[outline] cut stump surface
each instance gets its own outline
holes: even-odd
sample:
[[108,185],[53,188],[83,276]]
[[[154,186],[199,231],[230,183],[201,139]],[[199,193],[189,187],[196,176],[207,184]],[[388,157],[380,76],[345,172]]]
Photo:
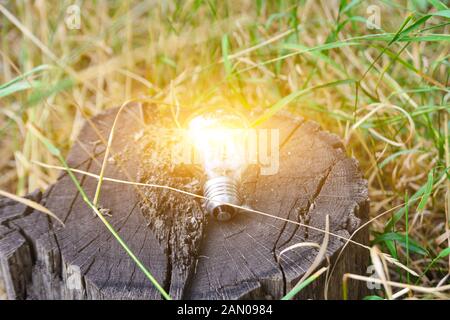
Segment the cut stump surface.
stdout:
[[[346,156],[343,145],[335,135],[322,131],[316,123],[284,114],[272,118],[264,127],[280,129],[280,169],[276,175],[262,176],[254,167],[247,170],[242,180],[242,192],[246,204],[252,208],[299,224],[251,212],[241,213],[228,223],[217,222],[205,216],[199,199],[169,190],[107,181],[103,182],[100,200],[105,216],[132,250],[174,299],[279,299],[292,289],[310,267],[320,250],[316,247],[298,247],[279,255],[282,250],[300,242],[314,242],[321,245],[325,234],[316,229],[324,229],[327,214],[330,222],[329,232],[347,238],[368,219],[368,198],[367,183],[362,177],[356,161]],[[129,257],[83,200],[67,173],[63,172],[56,183],[43,193],[35,192],[27,197],[44,205],[64,221],[65,227],[44,214],[5,198],[0,199],[0,283],[6,290],[9,299],[162,299],[161,295]],[[158,122],[156,114],[148,114],[143,107],[135,105],[124,110],[118,121],[104,177],[123,180],[166,185],[197,193],[202,190],[190,173],[161,161],[156,163],[147,159],[160,157],[151,140],[143,140],[143,129],[149,124]],[[336,299],[342,296],[342,278],[344,273],[364,274],[369,260],[367,249],[350,243],[342,252],[346,241],[331,234],[321,266],[336,265],[327,286],[325,273],[296,296],[300,299]],[[111,109],[86,123],[68,157],[68,162],[71,168],[99,174],[110,130],[118,109]],[[92,200],[98,179],[80,173],[74,173]],[[350,282],[349,298],[361,298],[366,294],[364,282]],[[354,234],[353,240],[365,244],[369,241],[367,227]]]

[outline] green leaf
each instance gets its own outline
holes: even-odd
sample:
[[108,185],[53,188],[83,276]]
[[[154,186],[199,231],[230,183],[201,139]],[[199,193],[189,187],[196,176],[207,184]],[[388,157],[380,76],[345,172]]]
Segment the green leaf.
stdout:
[[413,150],[403,150],[396,152],[389,156],[385,159],[379,164],[379,168],[381,169],[396,158],[401,155],[415,153],[419,151],[415,149],[411,149]]
[[445,4],[438,0],[428,0],[428,2],[434,6],[437,10],[444,10],[449,8],[445,5]]
[[406,236],[406,235],[394,232],[390,232],[382,234],[375,238],[374,242],[375,244],[384,242],[389,241],[397,241],[401,246],[406,248],[407,247],[407,243],[408,241],[409,251],[417,253],[423,255],[427,255],[429,254],[427,250],[422,247],[415,241],[408,237],[408,240]]
[[232,69],[231,64],[229,57],[229,41],[228,36],[226,33],[222,38],[222,53],[224,66],[227,78],[231,73]]
[[301,44],[297,44],[287,43],[281,46],[283,49],[296,50],[298,54],[308,53],[332,66],[336,69],[342,72],[346,72],[344,68],[339,64],[322,52],[330,49],[342,47],[346,46],[363,45],[356,42],[332,42],[334,43],[329,43],[310,48]]
[[[409,267],[410,255],[411,248],[410,244],[409,231],[409,197],[407,191],[405,194],[405,209],[406,207],[405,216],[405,231],[406,229],[405,236],[406,258],[406,266]],[[410,276],[408,271],[407,276],[407,282],[409,285],[410,281]]]
[[341,11],[340,13],[341,15],[349,11],[355,6],[359,5],[362,1],[360,0],[353,0],[353,1],[348,4],[347,3],[344,7],[343,6]]
[[[385,227],[385,231],[389,231],[393,229],[394,225],[402,218],[405,213],[405,206],[404,206],[397,211],[396,211],[392,217],[387,223]],[[416,193],[410,198],[409,203],[410,205],[417,201],[424,193],[426,190],[426,184],[416,191]]]
[[[431,41],[429,42],[438,41],[450,41],[450,35],[444,34],[426,34],[428,35],[414,36],[404,36],[395,40],[395,41],[400,42],[424,42]],[[378,34],[374,34],[356,37],[349,40],[356,41],[366,40],[369,41],[385,41],[392,42],[395,37],[392,33],[382,33]]]
[[290,300],[294,298],[297,293],[298,293],[318,278],[326,269],[324,266],[323,268],[316,272],[301,283],[288,292],[282,299],[283,300]]
[[59,81],[55,84],[49,85],[45,85],[40,86],[33,91],[30,95],[26,103],[28,106],[32,106],[51,96],[67,89],[72,88],[75,82],[70,78],[66,78]]
[[440,252],[436,258],[436,260],[437,260],[447,257],[449,254],[450,256],[450,247],[449,247],[445,249]]
[[410,25],[402,30],[390,43],[390,44],[396,41],[397,39],[402,38],[410,33],[415,30],[416,30],[430,18],[431,18],[431,15],[427,15],[420,18],[415,21]]
[[252,124],[252,126],[256,126],[263,123],[272,117],[276,113],[292,101],[317,89],[336,86],[352,83],[356,81],[353,79],[345,79],[324,84],[296,91],[284,97],[277,102],[273,105],[261,116],[255,120]]
[[381,297],[376,295],[369,295],[371,296],[367,296],[362,299],[364,300],[385,300]]
[[423,210],[431,194],[433,186],[433,178],[434,170],[432,170],[428,173],[428,177],[424,193],[418,206],[417,211],[420,212]]
[[165,64],[175,69],[177,68],[177,65],[175,61],[169,57],[165,55],[161,55],[163,56],[160,56],[160,61]]
[[403,38],[413,31],[416,30],[422,25],[429,19],[433,16],[438,16],[450,18],[450,10],[443,10],[438,12],[426,15],[421,17],[415,21],[410,25],[406,27],[399,33],[398,33],[390,43],[390,44],[396,41]]
[[[417,190],[415,194],[410,198],[409,203],[411,205],[420,199],[421,200],[418,207],[418,211],[423,210],[424,207],[431,193],[433,184],[433,176],[434,169],[428,175],[427,183]],[[405,206],[404,206],[396,212],[395,212],[391,219],[386,223],[385,231],[388,231],[392,230],[394,225],[402,218],[405,213]]]
[[59,149],[47,138],[36,128],[32,125],[28,125],[30,126],[28,127],[31,133],[37,137],[45,146],[50,153],[58,158],[61,157],[61,153]]
[[299,53],[329,50],[335,48],[350,46],[360,45],[360,43],[356,42],[345,42],[337,41],[339,42],[334,42],[328,43],[314,47],[310,48],[304,46],[300,44],[287,43],[282,45],[282,48],[287,49],[292,49],[300,51]]
[[413,18],[412,17],[411,15],[404,20],[400,28],[394,36],[389,42],[388,45],[389,45],[395,42],[401,35],[409,21]]
[[18,82],[12,83],[12,84],[1,89],[0,90],[0,98],[5,97],[14,93],[26,90],[28,89],[37,88],[41,86],[41,82],[35,81],[30,81],[24,80]]
[[49,65],[41,65],[37,67],[36,67],[29,71],[24,73],[8,82],[1,85],[0,86],[0,90],[1,90],[15,83],[25,79],[31,75],[35,73],[38,73],[42,71],[47,70],[51,68]]
[[437,257],[432,260],[431,262],[425,269],[419,278],[417,279],[416,284],[418,284],[420,280],[428,271],[437,261],[450,255],[450,247],[444,249],[439,253]]
[[433,16],[439,16],[447,18],[450,18],[450,10],[448,9],[446,10],[442,10],[435,13],[430,14]]
[[387,240],[384,242],[390,253],[394,258],[398,260],[398,256],[397,251],[395,244],[396,243],[392,240]]

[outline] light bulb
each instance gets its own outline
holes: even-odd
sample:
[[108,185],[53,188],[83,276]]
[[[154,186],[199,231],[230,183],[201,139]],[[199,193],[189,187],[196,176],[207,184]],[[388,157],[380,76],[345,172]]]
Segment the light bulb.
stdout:
[[218,220],[223,221],[231,219],[237,213],[238,209],[228,204],[240,206],[242,204],[242,200],[239,194],[239,186],[241,175],[246,167],[245,138],[247,124],[245,118],[233,112],[228,112],[222,109],[217,110],[204,113],[193,118],[189,123],[189,136],[197,151],[206,174],[206,181],[203,188],[206,199],[204,204],[207,212]]

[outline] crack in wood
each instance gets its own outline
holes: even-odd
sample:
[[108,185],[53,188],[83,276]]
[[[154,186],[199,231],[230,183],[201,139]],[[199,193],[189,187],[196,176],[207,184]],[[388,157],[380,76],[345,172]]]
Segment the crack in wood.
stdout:
[[[223,224],[207,220],[199,201],[167,190],[121,186],[105,181],[102,197],[105,206],[112,210],[111,223],[158,280],[174,298],[194,299],[243,298],[279,298],[289,290],[310,266],[317,250],[309,249],[292,250],[283,255],[280,266],[276,260],[276,251],[307,238],[319,241],[324,235],[277,220],[249,213],[238,215],[232,222]],[[74,200],[63,192],[74,189],[66,173],[62,173],[53,189],[40,200],[59,215],[65,216],[66,229],[58,228],[47,216],[31,211],[27,216],[19,215],[9,222],[23,231],[29,239],[16,232],[25,246],[12,251],[13,257],[28,257],[27,247],[36,252],[36,258],[32,262],[32,276],[21,298],[50,298],[103,299],[107,298],[162,299],[160,293],[148,283],[148,279],[140,272],[78,196]],[[254,208],[322,229],[326,213],[331,214],[331,231],[348,236],[367,216],[367,187],[360,175],[357,164],[345,157],[343,145],[336,136],[320,131],[319,126],[309,121],[294,120],[288,115],[272,117],[267,128],[281,128],[280,140],[283,153],[279,174],[273,178],[262,176],[254,169],[249,169],[243,179],[242,193],[247,203]],[[197,193],[201,192],[201,181],[188,167],[167,165],[167,158],[156,143],[165,139],[153,126],[155,118],[163,127],[168,123],[155,112],[137,141],[132,133],[138,129],[133,117],[121,116],[112,149],[119,150],[114,165],[108,165],[107,176],[123,179],[123,175],[136,181],[168,185]],[[344,272],[360,273],[365,271],[367,252],[352,248],[344,253],[333,277],[329,297],[339,297],[341,278]],[[106,138],[117,110],[111,110],[95,119],[81,131],[80,142],[91,141],[99,133]],[[88,165],[88,170],[98,170],[100,166],[77,146],[69,156],[70,162],[82,167]],[[318,298],[323,291],[323,279],[319,278],[313,285],[301,291],[299,298]],[[331,238],[327,253],[333,261],[342,246],[342,241]],[[0,224],[0,244],[13,236],[9,229]],[[82,185],[92,192],[95,186],[95,180],[85,178]],[[73,282],[81,285],[79,289],[69,288],[68,278],[73,275]],[[366,242],[368,235],[364,230],[356,236],[359,241]],[[9,260],[2,260],[2,265],[13,266],[16,273],[21,270]],[[355,287],[354,297],[361,296],[365,288]],[[0,206],[0,220],[6,217],[7,208]],[[93,124],[100,124],[102,130],[97,132],[89,127]],[[197,179],[198,183],[192,188],[192,179]],[[94,149],[95,158],[100,157],[104,150],[97,154]],[[0,258],[6,254],[0,251]]]

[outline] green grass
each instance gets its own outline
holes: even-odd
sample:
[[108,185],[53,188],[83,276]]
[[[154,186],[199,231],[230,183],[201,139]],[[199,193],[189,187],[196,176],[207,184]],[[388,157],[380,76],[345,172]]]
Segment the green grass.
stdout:
[[[0,189],[23,195],[38,188],[43,189],[56,179],[58,172],[36,165],[34,160],[54,165],[61,161],[29,128],[38,127],[64,156],[73,143],[84,117],[94,115],[108,108],[119,106],[131,97],[148,96],[170,104],[176,96],[181,109],[193,112],[202,107],[222,104],[256,115],[250,120],[255,124],[265,121],[283,108],[318,122],[326,129],[342,137],[349,155],[358,159],[370,187],[371,219],[399,205],[391,214],[381,216],[370,224],[371,242],[416,272],[417,277],[389,263],[389,278],[394,281],[432,288],[449,282],[449,239],[444,234],[448,230],[450,205],[449,98],[450,14],[448,1],[372,1],[381,11],[381,29],[367,29],[368,16],[366,1],[347,1],[327,2],[326,6],[317,1],[240,1],[188,1],[168,1],[167,5],[151,5],[145,2],[81,2],[81,30],[70,30],[64,25],[65,4],[11,2],[5,7],[16,20],[8,18],[2,13],[0,52],[0,134],[1,138]],[[437,297],[415,290],[407,294],[419,298]],[[381,290],[371,297],[386,298],[385,292]]]

